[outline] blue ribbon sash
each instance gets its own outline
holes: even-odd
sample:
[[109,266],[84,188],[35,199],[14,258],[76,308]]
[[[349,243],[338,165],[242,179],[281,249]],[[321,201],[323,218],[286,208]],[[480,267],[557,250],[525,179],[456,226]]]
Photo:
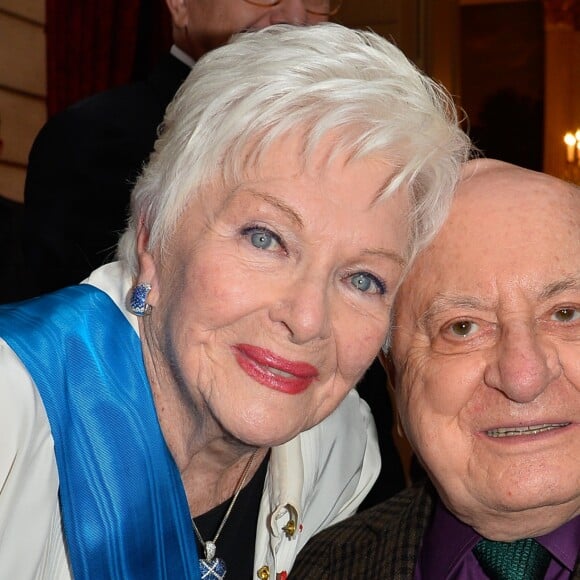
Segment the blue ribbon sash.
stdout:
[[60,484],[59,497],[68,551],[75,579],[134,579],[199,580],[199,564],[188,506],[180,475],[162,435],[142,359],[140,340],[129,323],[108,295],[91,285],[79,285],[24,302],[0,306],[0,334],[25,365],[35,382],[47,412],[54,441]]

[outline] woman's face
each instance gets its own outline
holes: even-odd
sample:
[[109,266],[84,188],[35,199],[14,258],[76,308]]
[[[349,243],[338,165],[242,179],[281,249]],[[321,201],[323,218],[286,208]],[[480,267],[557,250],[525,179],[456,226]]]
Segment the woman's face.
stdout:
[[140,280],[151,282],[153,314],[146,320],[152,331],[145,333],[155,375],[173,387],[187,408],[196,409],[222,431],[250,445],[269,446],[282,443],[327,418],[361,377],[379,351],[387,333],[394,290],[401,279],[408,241],[408,199],[403,191],[385,201],[377,200],[377,195],[392,174],[392,168],[383,161],[369,159],[344,163],[344,158],[323,166],[329,143],[322,143],[307,170],[302,170],[298,155],[302,144],[297,138],[287,138],[273,145],[256,171],[248,171],[246,180],[232,188],[209,187],[188,206],[163,257],[142,254]]

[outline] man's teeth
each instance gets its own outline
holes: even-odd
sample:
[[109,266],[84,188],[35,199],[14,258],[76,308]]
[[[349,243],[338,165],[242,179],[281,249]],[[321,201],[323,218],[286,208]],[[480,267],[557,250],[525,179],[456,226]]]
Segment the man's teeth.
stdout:
[[558,423],[556,424],[545,424],[529,426],[500,428],[487,431],[488,436],[497,438],[506,437],[528,435],[534,435],[543,432],[567,426],[570,423]]

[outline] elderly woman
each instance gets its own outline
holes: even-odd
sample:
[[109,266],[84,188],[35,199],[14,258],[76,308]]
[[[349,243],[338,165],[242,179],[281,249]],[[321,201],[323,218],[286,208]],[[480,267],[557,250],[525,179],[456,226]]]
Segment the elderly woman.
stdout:
[[306,28],[281,25],[241,36],[201,59],[169,108],[154,153],[133,191],[130,222],[119,244],[119,260],[97,270],[82,284],[0,310],[0,578],[224,578],[226,565],[231,578],[286,578],[298,551],[314,533],[356,512],[379,470],[377,441],[369,411],[353,389],[386,340],[394,294],[410,259],[445,218],[458,170],[470,150],[448,96],[409,62],[399,50],[379,36],[330,24]]

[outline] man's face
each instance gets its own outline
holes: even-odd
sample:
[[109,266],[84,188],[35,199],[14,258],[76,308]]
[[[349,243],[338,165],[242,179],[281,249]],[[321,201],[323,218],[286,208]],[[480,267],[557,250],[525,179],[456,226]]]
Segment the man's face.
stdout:
[[407,435],[447,506],[461,519],[491,539],[506,540],[548,532],[580,513],[580,191],[568,183],[499,162],[477,162],[477,172],[462,183],[448,222],[430,248],[418,258],[401,289],[397,303],[393,348],[398,406]]
[[311,13],[306,10],[303,0],[282,0],[274,6],[261,6],[242,0],[168,0],[169,4],[180,5],[171,9],[176,23],[176,14],[179,14],[179,24],[185,32],[187,47],[181,47],[194,58],[198,58],[207,52],[225,44],[232,35],[237,32],[262,29],[270,25],[282,23],[306,25],[317,24],[328,20],[328,17]]

